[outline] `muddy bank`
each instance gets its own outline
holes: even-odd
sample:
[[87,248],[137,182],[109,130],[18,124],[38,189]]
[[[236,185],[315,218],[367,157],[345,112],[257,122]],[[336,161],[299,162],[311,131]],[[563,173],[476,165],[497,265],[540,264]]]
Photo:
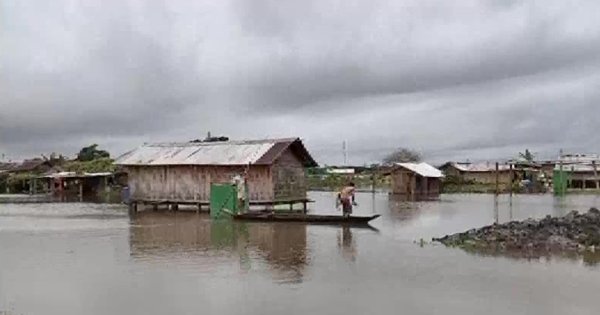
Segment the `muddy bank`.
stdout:
[[508,251],[521,250],[552,251],[595,251],[600,244],[600,210],[592,207],[588,212],[581,214],[575,210],[562,217],[555,217],[547,216],[541,220],[528,219],[524,221],[514,221],[502,224],[495,224],[478,229],[474,229],[461,233],[444,236],[433,240],[449,246],[473,249],[491,250],[504,250]]

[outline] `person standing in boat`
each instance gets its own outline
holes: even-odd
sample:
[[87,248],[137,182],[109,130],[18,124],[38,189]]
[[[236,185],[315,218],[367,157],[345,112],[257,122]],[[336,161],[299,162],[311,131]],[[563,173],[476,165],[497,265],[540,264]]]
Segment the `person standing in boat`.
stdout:
[[353,206],[357,205],[355,201],[355,183],[351,182],[343,188],[338,194],[337,198],[342,207],[343,215],[348,216],[352,214]]

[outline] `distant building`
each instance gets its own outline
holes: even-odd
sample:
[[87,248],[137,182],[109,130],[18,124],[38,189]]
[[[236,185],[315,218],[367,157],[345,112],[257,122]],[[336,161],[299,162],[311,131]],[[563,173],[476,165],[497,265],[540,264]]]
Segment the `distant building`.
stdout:
[[325,171],[329,174],[335,174],[350,175],[355,174],[355,169],[353,168],[329,168]]
[[554,163],[554,171],[558,171],[562,170],[567,173],[568,182],[567,184],[567,188],[572,189],[600,189],[600,175],[599,177],[600,157],[596,154],[565,154],[560,157],[559,160]]
[[448,177],[454,177],[459,181],[465,183],[495,184],[497,176],[499,185],[503,187],[508,187],[511,182],[511,178],[510,165],[504,164],[498,164],[498,173],[496,170],[496,164],[491,162],[475,163],[448,162],[440,167],[440,170]]
[[318,166],[299,138],[246,141],[221,141],[153,144],[144,145],[118,158],[115,163],[123,168],[127,174],[131,201],[145,203],[161,202],[203,205],[209,203],[211,183],[230,183],[234,177],[246,174],[250,204],[271,205],[269,204],[307,202],[307,185],[305,177],[305,168]]
[[16,163],[4,162],[0,162],[0,171],[7,171],[13,168],[17,165]]
[[[1,191],[8,193],[30,193],[30,194],[38,192],[38,185],[36,181],[36,176],[53,170],[57,172],[60,168],[54,165],[54,161],[40,158],[26,159],[19,163],[0,163],[0,176],[3,177]],[[8,178],[18,178],[18,180],[13,180],[10,184]]]
[[113,182],[114,174],[111,172],[85,173],[67,172],[50,172],[36,178],[44,184],[45,190],[57,195],[62,195],[66,194],[71,195],[78,195],[79,197],[88,196],[95,196],[108,190]]
[[49,160],[38,158],[23,160],[20,164],[13,165],[9,170],[9,172],[14,173],[37,173],[35,174],[44,173],[49,171],[54,167],[53,163]]
[[398,195],[435,197],[439,196],[441,188],[441,179],[444,176],[440,170],[426,163],[397,163],[392,167],[391,172],[392,193]]

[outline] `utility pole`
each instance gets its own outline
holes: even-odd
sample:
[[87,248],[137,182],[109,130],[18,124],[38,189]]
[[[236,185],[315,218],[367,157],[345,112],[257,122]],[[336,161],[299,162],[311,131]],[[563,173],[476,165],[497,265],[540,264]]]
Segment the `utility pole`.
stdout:
[[500,163],[496,162],[495,167],[495,195],[497,196],[499,193],[499,164]]
[[347,166],[347,145],[345,139],[343,142],[343,146],[342,146],[344,162],[344,166]]

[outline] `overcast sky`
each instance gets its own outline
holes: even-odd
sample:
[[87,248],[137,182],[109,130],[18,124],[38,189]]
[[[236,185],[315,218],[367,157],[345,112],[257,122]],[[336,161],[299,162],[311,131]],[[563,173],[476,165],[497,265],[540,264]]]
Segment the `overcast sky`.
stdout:
[[73,155],[83,146],[95,142],[116,156],[145,142],[189,140],[204,137],[207,131],[237,139],[299,136],[321,164],[338,164],[343,161],[342,142],[347,140],[349,162],[354,165],[377,161],[396,147],[409,147],[422,151],[428,161],[510,158],[527,148],[543,157],[555,157],[560,149],[592,154],[600,150],[600,1],[545,0],[541,1],[432,1],[266,0],[180,1],[0,0],[0,157],[18,159],[55,151]]

